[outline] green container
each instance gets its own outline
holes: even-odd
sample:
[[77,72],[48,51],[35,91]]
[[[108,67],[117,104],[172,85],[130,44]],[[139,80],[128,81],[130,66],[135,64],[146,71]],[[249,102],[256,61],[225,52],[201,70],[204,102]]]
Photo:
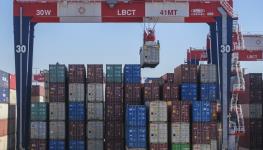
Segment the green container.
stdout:
[[106,81],[109,83],[122,83],[122,65],[106,65]]
[[190,150],[190,145],[188,144],[172,144],[172,150]]
[[64,65],[58,64],[54,64],[56,65],[49,65],[49,81],[52,83],[64,83],[66,80],[66,66]]
[[31,121],[46,121],[47,119],[48,112],[47,109],[47,105],[48,107],[47,103],[42,102],[38,102],[36,103],[32,103],[31,106]]

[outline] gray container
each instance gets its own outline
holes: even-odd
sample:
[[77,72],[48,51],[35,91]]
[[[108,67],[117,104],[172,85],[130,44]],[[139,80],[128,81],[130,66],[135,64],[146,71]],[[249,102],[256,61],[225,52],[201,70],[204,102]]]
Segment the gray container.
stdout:
[[65,138],[65,122],[63,121],[53,121],[49,122],[49,139],[53,139],[64,140]]
[[85,91],[84,84],[78,83],[70,83],[69,86],[69,101],[72,102],[83,102],[85,99]]
[[66,120],[65,119],[65,103],[61,102],[57,102],[55,103],[50,103],[49,106],[49,120],[62,121]]
[[30,132],[31,130],[30,135],[31,139],[47,139],[47,122],[31,122],[31,128]]
[[159,54],[160,56],[160,48],[159,44],[158,44],[155,42],[148,42],[146,43],[145,43],[143,47],[140,50],[140,63],[142,67],[154,67],[158,65],[160,60]]
[[103,120],[104,117],[103,113],[104,107],[103,103],[87,103],[87,119],[90,120]]
[[104,127],[103,122],[104,121],[88,121],[87,124],[87,138],[90,139],[103,139],[103,132],[104,130],[103,125]]
[[149,135],[149,139],[150,143],[157,144],[157,143],[164,144],[168,142],[168,132],[167,123],[150,123]]
[[91,83],[87,84],[87,101],[92,102],[103,102],[104,100],[104,85],[100,83]]
[[150,115],[149,119],[150,117],[149,121],[167,121],[167,103],[163,101],[152,101],[154,102],[150,102],[150,109],[149,111]]
[[201,64],[200,67],[200,82],[203,83],[215,83],[217,82],[217,78],[216,65],[212,64]]
[[102,140],[88,140],[87,143],[87,150],[103,150],[104,148],[103,147],[104,141]]

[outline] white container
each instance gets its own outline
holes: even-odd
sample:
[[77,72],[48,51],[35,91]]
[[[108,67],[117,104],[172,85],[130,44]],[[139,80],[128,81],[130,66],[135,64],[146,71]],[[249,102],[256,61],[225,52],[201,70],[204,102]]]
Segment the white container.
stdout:
[[190,124],[188,123],[172,123],[171,128],[172,133],[171,135],[172,143],[190,143]]
[[16,96],[16,90],[10,89],[9,94],[10,94],[9,98],[10,96],[9,103],[13,105],[16,104],[16,99],[17,101]]
[[8,137],[7,136],[3,136],[1,137],[0,138],[0,149],[3,150],[8,150]]
[[47,122],[31,122],[31,128],[30,132],[31,130],[30,135],[31,139],[47,139]]
[[103,126],[104,126],[102,121],[88,121],[87,124],[87,138],[90,139],[96,140],[103,139],[103,133],[104,129]]
[[216,65],[212,64],[201,64],[200,67],[200,82],[203,83],[215,83],[217,82],[217,78]]
[[78,83],[70,83],[69,86],[69,101],[72,102],[81,102],[85,101],[85,91],[84,84]]
[[217,140],[211,140],[210,147],[211,150],[217,150]]
[[90,83],[88,84],[87,85],[87,101],[92,102],[103,102],[104,100],[104,89],[103,91],[104,87],[103,84],[99,83]]
[[167,121],[167,103],[163,101],[152,101],[154,102],[150,102],[150,112],[149,110],[150,116],[150,122],[161,121],[165,121],[163,122]]
[[103,103],[87,103],[87,120],[103,120],[104,118],[103,111],[104,113],[103,109],[104,111],[104,107]]
[[49,139],[57,139],[64,140],[65,138],[65,122],[63,121],[53,121],[49,122]]
[[8,107],[9,109],[8,104],[4,103],[0,103],[0,119],[8,119],[8,111],[9,113],[8,109]]
[[[194,144],[193,146],[193,150],[213,150],[210,148],[210,144]],[[216,150],[216,149],[215,148],[215,150]]]
[[65,103],[63,102],[57,102],[53,103],[49,103],[49,120],[52,120],[61,121],[65,120]]
[[167,123],[150,123],[150,128],[149,135],[150,143],[156,144],[158,143],[162,144],[160,143],[167,143],[168,141],[168,132]]

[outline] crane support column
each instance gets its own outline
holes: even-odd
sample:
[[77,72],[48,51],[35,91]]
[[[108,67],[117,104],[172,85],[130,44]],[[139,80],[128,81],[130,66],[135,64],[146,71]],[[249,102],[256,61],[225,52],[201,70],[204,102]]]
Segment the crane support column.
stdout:
[[33,47],[34,29],[35,23],[32,23],[30,17],[23,17],[23,9],[24,8],[20,7],[20,16],[14,16],[14,38],[15,60],[16,81],[17,89],[17,119],[16,126],[17,124],[16,143],[16,149],[19,150],[29,149],[29,145],[30,113],[31,93],[32,71],[33,51]]

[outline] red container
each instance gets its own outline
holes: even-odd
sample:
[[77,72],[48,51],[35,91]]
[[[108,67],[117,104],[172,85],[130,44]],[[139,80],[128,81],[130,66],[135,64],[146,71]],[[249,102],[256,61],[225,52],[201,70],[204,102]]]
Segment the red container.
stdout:
[[68,71],[68,75],[69,83],[85,83],[86,75],[85,65],[81,65],[80,63],[80,65],[76,64],[70,64],[69,67]]
[[33,80],[40,82],[44,82],[45,80],[44,74],[36,74],[34,75],[33,76]]
[[46,150],[47,148],[47,141],[45,140],[31,139],[30,142],[30,150]]
[[187,64],[183,64],[175,68],[174,73],[174,79],[175,83],[179,84],[184,83],[195,83],[197,82],[198,66],[198,65]]
[[43,87],[39,85],[32,85],[31,94],[31,96],[45,96],[45,91],[44,87]]
[[84,140],[85,138],[85,123],[80,121],[70,121],[69,124],[69,139],[72,140]]
[[171,114],[171,121],[174,122],[182,122],[189,123],[190,121],[190,102],[180,101],[174,101],[172,102],[171,111],[172,111]]
[[66,95],[65,92],[66,94],[65,87],[65,83],[50,83],[49,86],[49,101],[52,102],[65,102]]
[[15,90],[16,90],[16,76],[11,74],[9,74],[9,88]]
[[0,136],[6,136],[8,133],[8,120],[6,119],[1,119],[0,122]]
[[144,88],[143,93],[144,97],[144,101],[153,101],[160,100],[160,93],[159,84],[157,83],[144,83]]
[[262,143],[262,138],[263,132],[262,127],[262,119],[245,119],[245,128],[246,132],[244,136],[241,136],[239,142],[239,146],[244,147],[250,149],[259,149],[261,150],[263,146]]
[[165,83],[163,86],[163,99],[166,100],[178,100],[179,98],[179,89],[177,85],[173,83]]
[[103,81],[103,65],[101,64],[95,64],[91,65],[87,65],[87,83],[103,83],[104,79]]
[[155,144],[151,143],[150,146],[150,150],[168,150],[168,144]]
[[109,139],[107,140],[106,138],[105,146],[105,150],[124,150],[124,143],[122,139]]
[[122,121],[123,119],[123,107],[122,103],[106,103],[105,108],[105,116],[107,120],[118,120]]
[[141,104],[141,84],[126,84],[125,86],[124,93],[125,93],[124,95],[125,105],[129,104],[130,105],[134,105],[138,104],[137,105]]
[[123,121],[117,121],[107,120],[106,118],[105,127],[105,139],[122,139],[124,138],[123,125]]
[[161,77],[163,79],[164,83],[174,83],[174,73],[167,73]]
[[107,83],[106,86],[106,101],[122,101],[123,97],[123,85],[121,83],[119,84],[112,83],[111,85],[111,83]]
[[211,139],[212,139],[216,140],[218,136],[218,134],[217,123],[210,123],[210,135]]
[[192,144],[210,144],[211,139],[210,135],[211,137],[210,124],[208,123],[193,123],[192,126]]

